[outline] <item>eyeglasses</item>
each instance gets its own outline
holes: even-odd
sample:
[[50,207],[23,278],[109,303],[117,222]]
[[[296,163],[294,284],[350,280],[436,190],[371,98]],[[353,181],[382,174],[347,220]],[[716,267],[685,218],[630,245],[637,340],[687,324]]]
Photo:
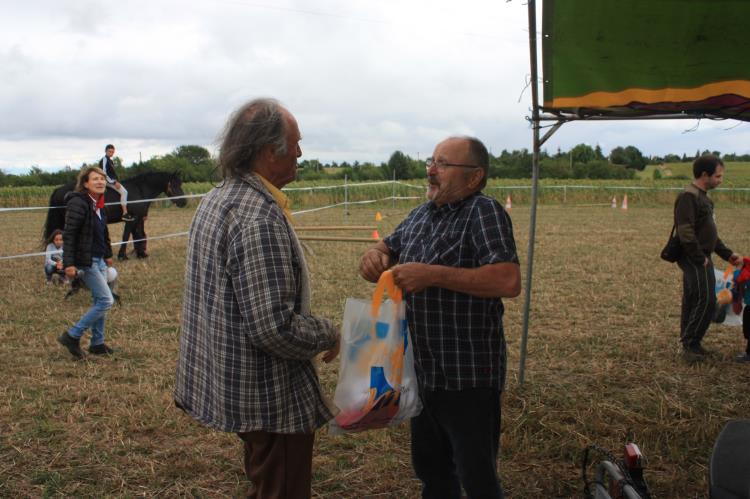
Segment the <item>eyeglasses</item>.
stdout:
[[439,171],[443,171],[449,167],[470,168],[481,168],[476,165],[460,164],[454,163],[450,163],[440,160],[436,160],[431,157],[426,159],[425,166],[426,170],[429,170],[434,165]]

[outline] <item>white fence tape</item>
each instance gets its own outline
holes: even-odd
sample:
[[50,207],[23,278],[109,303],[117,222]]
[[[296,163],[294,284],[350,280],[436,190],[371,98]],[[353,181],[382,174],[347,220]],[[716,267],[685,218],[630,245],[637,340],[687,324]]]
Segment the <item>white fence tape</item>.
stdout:
[[407,200],[420,199],[420,197],[410,197],[391,196],[387,197],[373,200],[355,201],[351,201],[339,203],[334,204],[300,211],[292,212],[293,215],[309,213],[323,210],[336,207],[349,205],[366,204],[370,204],[383,201],[392,200]]
[[[328,190],[335,189],[347,189],[353,187],[366,187],[379,185],[394,184],[394,181],[379,181],[377,182],[370,182],[346,184],[327,186],[318,186],[291,188],[282,188],[283,192],[300,191]],[[201,194],[191,194],[179,196],[163,197],[128,201],[128,204],[144,203],[158,201],[169,201],[179,199],[201,198],[205,196],[205,193]],[[32,207],[18,207],[0,208],[0,212],[23,211],[57,209],[65,208],[65,206],[36,206]],[[404,183],[396,180],[395,183],[409,187],[423,189],[422,187]],[[119,201],[105,203],[105,205],[120,205]]]
[[[542,189],[601,190],[626,190],[635,191],[639,190],[652,191],[682,191],[684,187],[657,187],[635,186],[621,186],[603,185],[599,186],[587,185],[547,185],[538,187]],[[402,181],[394,181],[365,182],[361,183],[343,184],[328,186],[319,186],[288,188],[281,189],[285,192],[342,189],[347,189],[353,187],[366,187],[380,185],[400,185],[410,188],[423,190],[426,186],[410,184]],[[179,196],[165,197],[128,201],[128,204],[144,203],[158,201],[170,201],[180,199],[203,198],[205,194],[191,194]],[[36,206],[32,207],[16,207],[0,208],[0,212],[26,211],[37,210],[60,209],[66,206]],[[507,190],[531,190],[531,185],[510,185],[506,186],[487,186],[486,189]],[[750,188],[717,188],[716,191],[731,192],[749,192]],[[105,205],[120,205],[119,201],[105,203]],[[410,198],[393,196],[387,199],[410,199]]]
[[[419,197],[395,197],[394,196],[378,199],[334,204],[305,210],[301,210],[292,212],[293,215],[299,215],[323,210],[346,205],[369,204],[390,200],[409,200],[422,199]],[[125,244],[146,241],[150,241],[175,237],[179,237],[188,235],[188,231],[158,236],[150,236],[144,239],[133,240],[110,243],[113,247]],[[0,256],[0,261],[30,257],[43,256],[47,252],[29,252],[31,253],[18,254],[14,255]]]
[[316,190],[335,189],[349,187],[370,186],[390,184],[393,184],[394,181],[377,181],[379,182],[374,182],[352,183],[336,185],[326,186],[297,187],[293,188],[283,188],[282,191],[309,191]]
[[[182,232],[164,235],[148,237],[148,238],[111,243],[112,247],[120,246],[124,244],[133,243],[151,240],[164,239],[173,237],[184,236],[188,234],[187,230],[186,232]],[[47,252],[32,252],[34,253],[29,253],[14,255],[4,256],[0,256],[0,260],[5,260],[19,258],[29,257],[44,256]]]
[[[205,194],[190,194],[186,195],[169,197],[161,197],[146,199],[128,201],[128,204],[134,204],[158,201],[163,201],[181,199],[197,198],[205,196]],[[48,206],[26,207],[20,207],[0,208],[0,212],[21,211],[43,210],[54,209],[61,209],[66,207],[63,205],[61,206]],[[105,203],[105,206],[114,205],[121,205],[119,201]]]
[[399,185],[401,185],[412,188],[420,189],[424,189],[427,187],[423,185],[415,185],[400,181],[391,181],[391,183],[395,183]]

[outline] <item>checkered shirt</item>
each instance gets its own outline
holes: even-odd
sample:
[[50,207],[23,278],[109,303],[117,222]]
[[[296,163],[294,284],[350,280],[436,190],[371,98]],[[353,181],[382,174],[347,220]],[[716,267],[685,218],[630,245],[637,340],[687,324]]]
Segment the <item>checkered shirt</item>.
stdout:
[[[430,287],[420,292],[406,294],[407,320],[414,345],[415,361],[420,385],[427,390],[441,389],[460,390],[475,387],[504,387],[506,351],[502,320],[504,308],[500,298],[482,298],[438,287]],[[384,241],[399,263],[416,262],[454,267],[471,268],[502,262],[518,263],[510,218],[497,201],[480,193],[475,193],[457,202],[438,207],[430,201],[416,208]]]
[[242,179],[233,179],[214,189],[204,197],[193,219],[189,235],[179,356],[176,375],[175,402],[186,412],[209,427],[228,432],[264,431],[278,433],[310,433],[333,417],[322,395],[316,370],[311,359],[320,352],[330,349],[336,341],[336,332],[330,321],[310,315],[306,267],[298,242],[282,211],[256,177],[248,176]]

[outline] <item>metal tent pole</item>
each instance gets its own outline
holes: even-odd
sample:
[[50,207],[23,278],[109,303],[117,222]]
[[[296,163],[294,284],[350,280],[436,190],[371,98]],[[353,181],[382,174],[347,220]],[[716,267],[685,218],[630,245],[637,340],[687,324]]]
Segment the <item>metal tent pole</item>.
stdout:
[[536,216],[538,200],[539,166],[540,147],[568,120],[560,119],[540,138],[540,109],[538,101],[538,73],[536,27],[536,9],[535,0],[528,0],[529,37],[532,104],[532,115],[530,120],[533,133],[532,175],[532,187],[526,277],[522,332],[520,351],[519,384],[523,385],[525,378],[525,364],[527,353],[528,333],[530,312],[536,225]]
[[523,385],[525,377],[525,365],[527,350],[529,318],[533,269],[536,222],[536,212],[538,196],[539,156],[540,143],[539,126],[538,83],[536,24],[536,0],[529,0],[527,5],[528,11],[531,82],[532,104],[532,112],[531,123],[533,134],[532,179],[532,189],[527,261],[524,308],[523,313],[523,322],[520,353],[519,384]]

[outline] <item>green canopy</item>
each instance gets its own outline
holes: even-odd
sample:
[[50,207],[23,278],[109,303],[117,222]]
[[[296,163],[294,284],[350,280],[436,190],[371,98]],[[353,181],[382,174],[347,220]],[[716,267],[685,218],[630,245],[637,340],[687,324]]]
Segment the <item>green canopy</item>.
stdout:
[[747,26],[750,16],[750,0],[543,0],[542,43],[543,65],[543,111],[559,115],[625,117],[639,117],[662,114],[718,117],[750,121],[750,30]]

